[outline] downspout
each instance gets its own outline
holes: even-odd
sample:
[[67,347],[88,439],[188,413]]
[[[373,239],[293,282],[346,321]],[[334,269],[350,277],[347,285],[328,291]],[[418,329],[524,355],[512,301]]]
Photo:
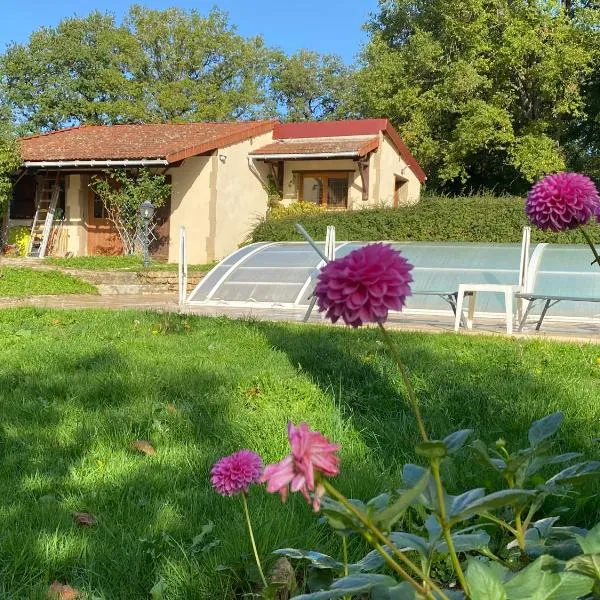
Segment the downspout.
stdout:
[[368,201],[369,191],[369,160],[370,154],[367,154],[366,156],[358,160],[357,163],[361,179],[362,191],[362,201]]

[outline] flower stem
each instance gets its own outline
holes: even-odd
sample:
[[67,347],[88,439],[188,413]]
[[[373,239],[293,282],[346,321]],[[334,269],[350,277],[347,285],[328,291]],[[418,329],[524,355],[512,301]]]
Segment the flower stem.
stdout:
[[525,550],[525,530],[524,530],[521,518],[521,510],[517,510],[519,511],[515,511],[515,520],[516,538],[520,549],[523,553]]
[[600,266],[600,255],[596,249],[593,241],[584,227],[580,226],[579,228],[584,237],[586,241],[590,247],[595,258],[595,260],[590,264],[598,263]]
[[489,520],[495,523],[516,537],[518,532],[514,528],[504,521],[500,519],[489,513],[481,513],[480,516]]
[[268,586],[261,564],[256,545],[252,527],[249,513],[247,501],[245,493],[241,493],[241,497],[249,535],[250,538],[256,564],[260,574],[261,579],[265,588],[269,587]]
[[[327,480],[323,480],[323,484],[328,494],[337,500],[365,526],[376,539],[378,543],[389,547],[396,557],[421,578],[432,589],[437,592],[441,600],[448,600],[448,598],[438,586],[416,565],[410,560],[408,556],[398,549],[394,545],[374,524],[369,517],[357,508]],[[426,590],[412,577],[406,572],[400,564],[396,563],[394,570],[398,573],[420,593],[427,597],[431,597],[431,593]],[[374,541],[370,537],[363,535],[366,539],[376,547]]]
[[[441,526],[455,572],[464,592],[468,597],[468,585],[455,549],[451,533],[451,526],[447,520],[445,501],[445,496],[439,466],[439,459],[432,459],[431,464],[432,472],[435,482],[439,506],[439,517]],[[425,427],[421,414],[417,396],[409,376],[408,369],[404,364],[399,354],[398,350],[389,333],[381,323],[378,324],[383,337],[391,352],[394,359],[400,370],[417,423],[421,437],[425,441],[429,440]]]
[[343,562],[344,560],[344,576],[348,576],[349,573],[348,568],[348,553],[347,540],[346,536],[342,536]]
[[420,434],[423,440],[427,441],[428,437],[421,414],[418,399],[415,391],[410,379],[407,367],[404,364],[399,354],[398,350],[389,333],[384,327],[382,323],[378,323],[383,338],[389,348],[402,376],[403,381],[406,388],[410,403],[416,419]]
[[439,507],[439,519],[445,541],[447,545],[451,561],[457,577],[464,592],[467,597],[469,596],[469,588],[456,551],[452,537],[451,530],[451,526],[447,519],[445,497],[440,471],[440,463],[439,459],[432,459],[431,464],[431,468],[435,483]]

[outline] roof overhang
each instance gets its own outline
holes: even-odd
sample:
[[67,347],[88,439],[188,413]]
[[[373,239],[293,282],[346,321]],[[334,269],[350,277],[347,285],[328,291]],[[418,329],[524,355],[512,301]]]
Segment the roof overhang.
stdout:
[[352,152],[320,153],[306,153],[302,154],[294,153],[288,154],[284,153],[266,154],[253,154],[249,155],[254,159],[261,160],[291,160],[296,159],[300,160],[313,159],[324,159],[347,158],[358,158],[362,156],[357,150]]
[[165,159],[156,159],[126,160],[70,160],[48,161],[24,161],[23,166],[27,168],[98,168],[123,167],[152,167],[165,166],[169,165],[169,161]]

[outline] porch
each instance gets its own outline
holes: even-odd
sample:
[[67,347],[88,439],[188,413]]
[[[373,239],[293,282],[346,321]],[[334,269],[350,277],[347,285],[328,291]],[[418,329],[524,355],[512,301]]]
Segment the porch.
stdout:
[[[90,187],[90,178],[101,173],[91,171],[27,170],[21,174],[13,188],[13,198],[9,206],[8,219],[5,226],[8,232],[12,229],[20,227],[28,228],[31,234],[37,208],[48,202],[49,196],[58,188],[53,220],[44,255],[64,256],[115,255],[123,254],[123,246],[115,226],[108,217],[106,209],[103,203]],[[166,204],[157,210],[157,222],[150,250],[156,260],[166,260],[168,255],[170,198]],[[44,209],[41,209],[41,218],[45,218]]]

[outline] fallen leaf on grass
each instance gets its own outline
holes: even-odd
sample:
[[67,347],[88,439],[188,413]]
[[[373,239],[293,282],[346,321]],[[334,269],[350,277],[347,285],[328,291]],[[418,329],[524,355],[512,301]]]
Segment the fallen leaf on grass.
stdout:
[[154,455],[156,452],[154,448],[150,442],[146,440],[137,440],[132,443],[132,448],[143,454],[150,456]]
[[261,395],[261,391],[260,387],[256,386],[254,386],[244,391],[243,394],[246,399],[256,398],[260,396]]
[[50,586],[48,590],[48,598],[52,600],[75,600],[82,597],[82,595],[80,591],[68,585],[64,585],[57,581],[54,581]]
[[94,526],[97,522],[96,518],[90,514],[86,512],[73,512],[73,517],[78,526]]

